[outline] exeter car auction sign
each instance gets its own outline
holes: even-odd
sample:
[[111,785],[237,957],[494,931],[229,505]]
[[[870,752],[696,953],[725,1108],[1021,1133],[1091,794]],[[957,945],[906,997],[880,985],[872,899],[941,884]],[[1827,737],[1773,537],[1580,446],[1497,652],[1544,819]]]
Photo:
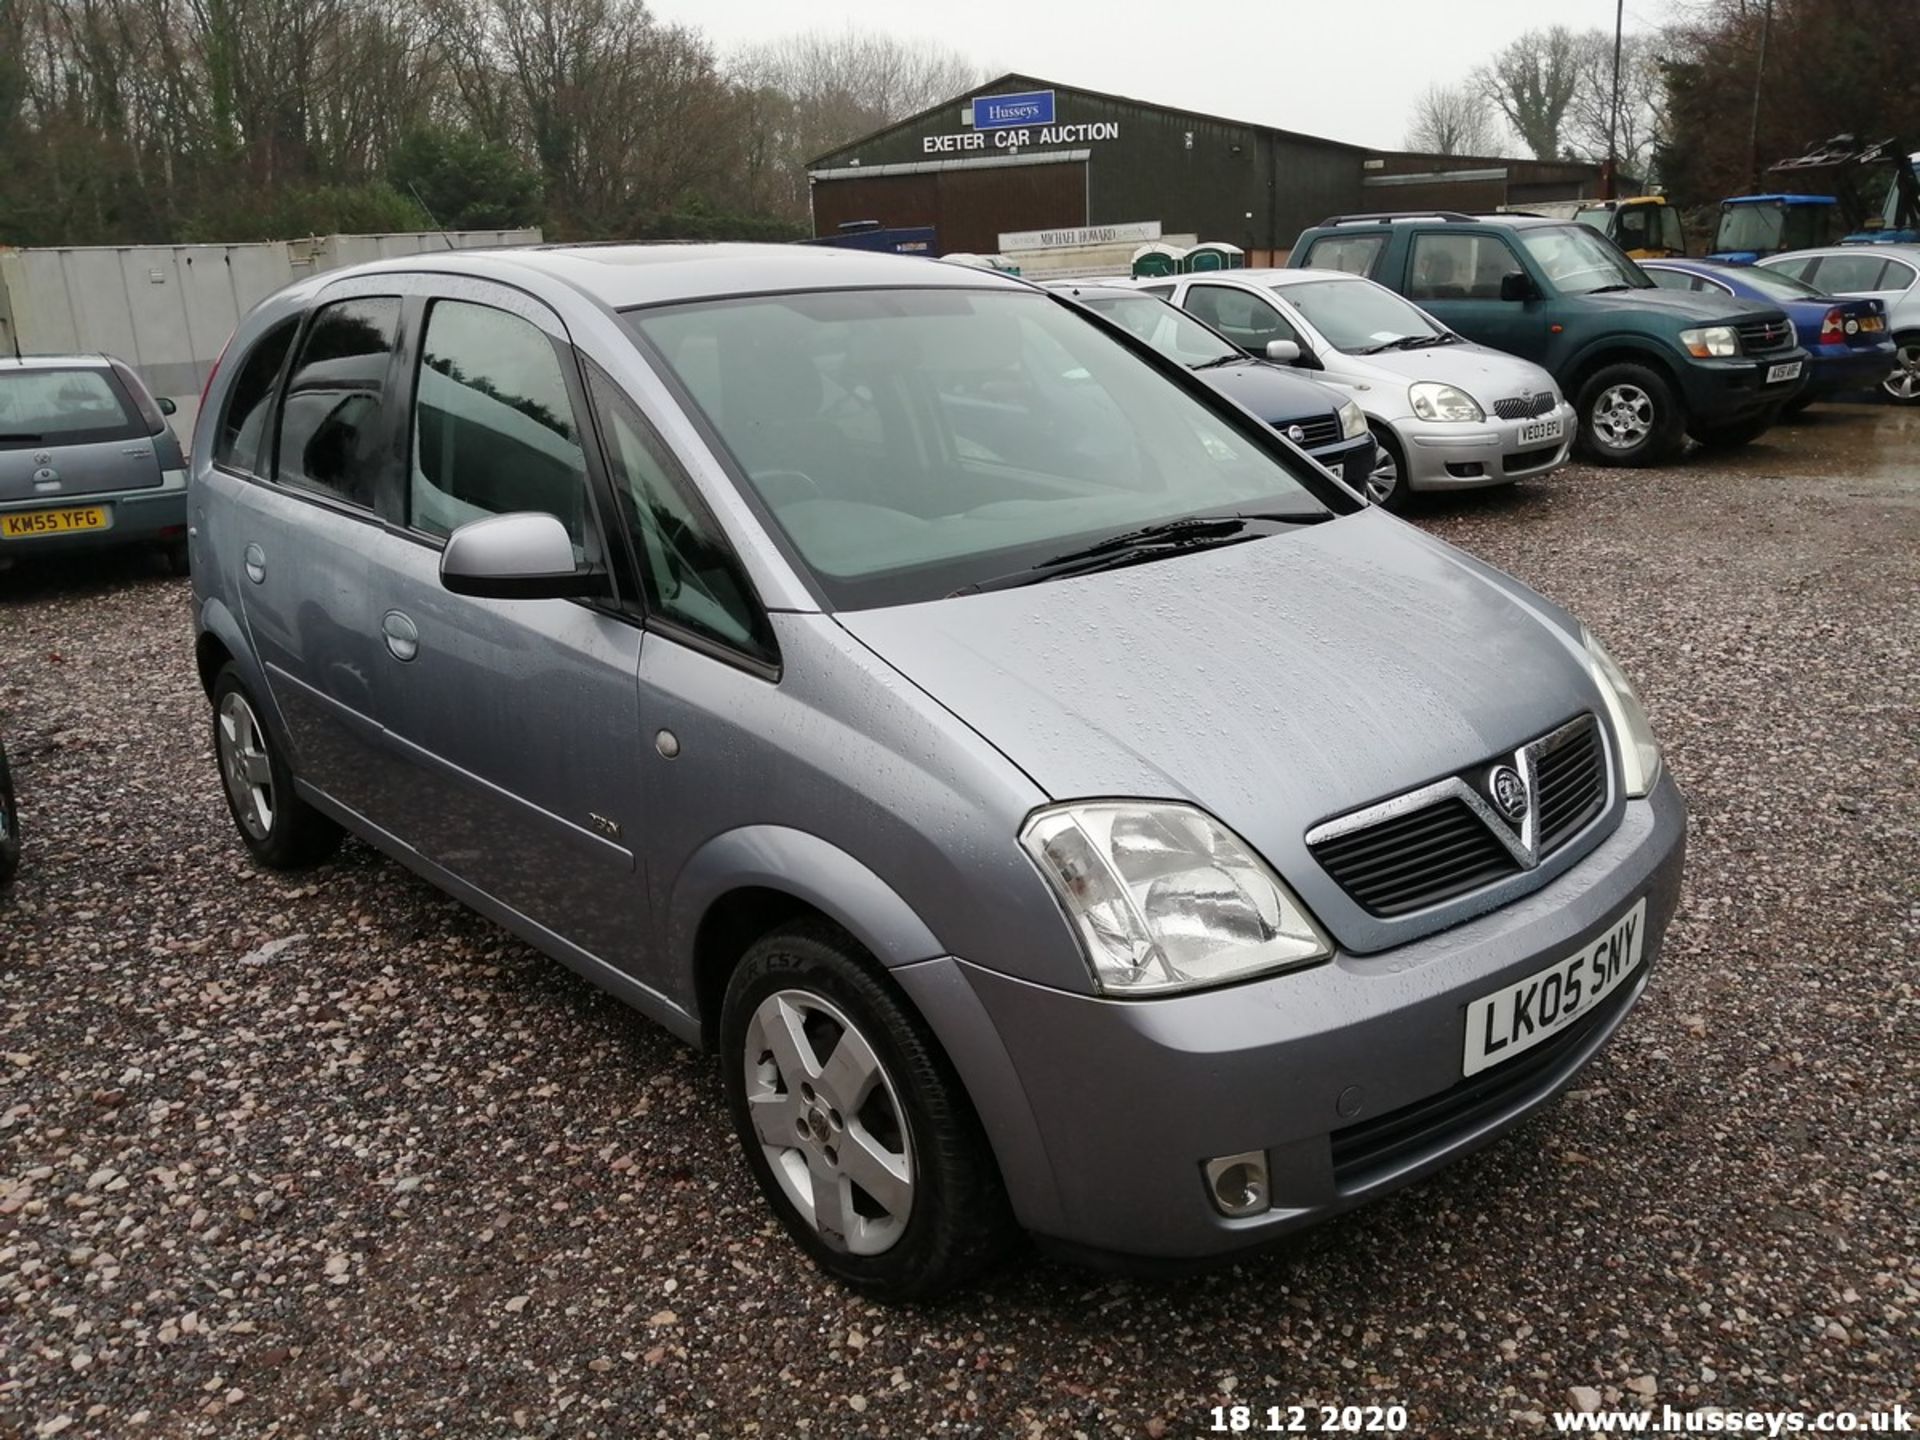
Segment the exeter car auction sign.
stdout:
[[923,153],[929,154],[1021,149],[1037,145],[1067,144],[1118,139],[1119,122],[1056,123],[1055,92],[1049,90],[977,97],[962,108],[962,123],[973,128],[960,132],[922,136]]

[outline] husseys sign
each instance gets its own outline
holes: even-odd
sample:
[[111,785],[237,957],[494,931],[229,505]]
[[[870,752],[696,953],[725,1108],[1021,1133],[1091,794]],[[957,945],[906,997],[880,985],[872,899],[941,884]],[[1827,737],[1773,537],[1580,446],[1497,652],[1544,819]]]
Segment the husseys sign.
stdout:
[[977,97],[962,109],[962,120],[971,130],[922,137],[923,154],[1013,150],[1035,145],[1052,145],[1114,140],[1120,135],[1118,122],[1056,123],[1055,92],[1049,90]]

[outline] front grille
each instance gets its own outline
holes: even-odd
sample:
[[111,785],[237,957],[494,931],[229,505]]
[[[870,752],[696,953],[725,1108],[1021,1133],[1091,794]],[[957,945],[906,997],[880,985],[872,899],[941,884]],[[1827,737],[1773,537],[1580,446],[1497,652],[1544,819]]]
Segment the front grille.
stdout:
[[1557,1084],[1569,1058],[1585,1046],[1597,1031],[1613,1023],[1632,1002],[1638,980],[1629,977],[1591,1013],[1562,1032],[1502,1064],[1469,1077],[1432,1096],[1333,1132],[1330,1138],[1335,1186],[1344,1193],[1359,1190],[1445,1151],[1466,1133],[1536,1098]]
[[1517,452],[1503,456],[1503,473],[1513,474],[1532,470],[1549,464],[1559,452],[1560,446],[1553,446]]
[[1371,913],[1383,916],[1401,915],[1521,872],[1522,865],[1472,808],[1455,796],[1433,805],[1322,842],[1311,851],[1330,877]]
[[1303,433],[1303,437],[1294,442],[1310,451],[1340,442],[1344,437],[1343,427],[1337,415],[1311,417],[1277,423],[1276,428],[1282,434],[1291,437],[1290,430],[1297,426]]
[[1538,844],[1542,855],[1551,853],[1604,809],[1607,792],[1606,755],[1597,726],[1589,716],[1585,725],[1552,749],[1535,755],[1535,786]]
[[1520,420],[1533,418],[1550,413],[1557,407],[1552,392],[1539,392],[1534,395],[1501,399],[1494,402],[1494,412],[1499,418],[1507,420]]
[[1743,353],[1757,355],[1793,348],[1793,329],[1785,319],[1778,321],[1756,321],[1740,323],[1736,328]]
[[[1309,851],[1332,879],[1368,912],[1386,919],[1438,904],[1523,872],[1530,867],[1514,847],[1524,848],[1523,833],[1495,816],[1479,785],[1492,767],[1521,763],[1516,755],[1503,754],[1401,799],[1380,803],[1381,818],[1366,823],[1366,812],[1322,826],[1308,836]],[[1529,799],[1534,865],[1555,853],[1603,812],[1608,798],[1608,757],[1597,720],[1589,713],[1521,749],[1531,760]]]

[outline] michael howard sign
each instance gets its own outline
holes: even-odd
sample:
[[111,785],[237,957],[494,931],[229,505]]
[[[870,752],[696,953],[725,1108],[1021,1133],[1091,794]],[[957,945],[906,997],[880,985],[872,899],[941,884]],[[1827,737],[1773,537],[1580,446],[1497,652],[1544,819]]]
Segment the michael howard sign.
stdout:
[[978,97],[973,100],[968,121],[975,130],[982,130],[1051,125],[1055,118],[1055,96],[1052,90]]

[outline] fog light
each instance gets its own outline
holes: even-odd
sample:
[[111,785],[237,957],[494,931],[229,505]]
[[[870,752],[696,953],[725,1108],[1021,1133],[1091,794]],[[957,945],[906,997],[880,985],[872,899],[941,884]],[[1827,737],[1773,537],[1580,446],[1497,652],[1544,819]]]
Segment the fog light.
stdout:
[[1211,1159],[1206,1163],[1205,1174],[1210,1194],[1217,1209],[1226,1216],[1241,1217],[1264,1213],[1271,1205],[1266,1156],[1261,1150]]

